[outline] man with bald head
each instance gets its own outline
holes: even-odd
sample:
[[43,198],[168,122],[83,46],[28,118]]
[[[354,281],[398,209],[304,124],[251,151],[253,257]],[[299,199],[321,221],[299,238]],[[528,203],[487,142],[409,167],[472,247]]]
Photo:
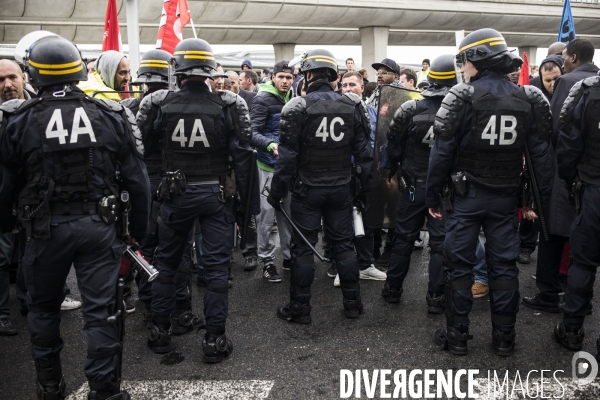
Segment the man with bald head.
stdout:
[[24,87],[26,79],[24,74],[18,64],[12,60],[2,59],[0,62],[0,104],[6,101],[17,99],[21,99],[26,100],[31,98],[31,97]]

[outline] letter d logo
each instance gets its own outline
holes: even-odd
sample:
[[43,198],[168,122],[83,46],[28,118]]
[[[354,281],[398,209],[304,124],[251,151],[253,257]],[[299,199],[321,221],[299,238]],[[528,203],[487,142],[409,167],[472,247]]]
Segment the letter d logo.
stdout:
[[[572,377],[574,383],[580,385],[584,385],[588,384],[593,381],[596,377],[598,373],[598,364],[594,356],[589,353],[583,351],[579,351],[573,355],[572,362]],[[583,377],[579,377],[583,375]]]

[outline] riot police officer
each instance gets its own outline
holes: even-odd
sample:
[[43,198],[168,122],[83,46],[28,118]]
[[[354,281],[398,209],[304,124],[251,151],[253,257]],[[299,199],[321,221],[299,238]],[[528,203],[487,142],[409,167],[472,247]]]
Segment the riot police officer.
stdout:
[[388,303],[398,303],[403,290],[402,286],[409,269],[414,244],[426,217],[429,236],[430,257],[429,262],[429,284],[426,298],[429,312],[435,314],[443,313],[444,307],[443,245],[445,233],[444,222],[429,215],[425,202],[425,193],[430,151],[434,141],[433,128],[435,116],[441,105],[443,99],[457,82],[453,55],[443,55],[433,60],[427,80],[430,86],[421,93],[425,100],[412,100],[405,103],[396,111],[388,132],[388,168],[394,171],[401,162],[401,170],[398,174],[402,195],[397,206],[397,211],[394,246],[382,295]]
[[[172,332],[176,335],[191,332],[201,324],[201,319],[192,313],[191,298],[191,276],[193,231],[188,236],[181,263],[175,275],[176,297],[175,307],[172,316]],[[160,137],[156,135],[149,135],[144,138],[145,153],[144,158],[150,181],[153,197],[148,234],[142,241],[139,249],[143,256],[152,263],[158,243],[157,221],[161,200],[157,195],[157,190],[161,181],[162,161],[159,143]],[[145,53],[141,59],[138,77],[134,83],[145,85],[144,97],[148,96],[157,91],[169,89],[171,54],[163,50],[154,49]],[[151,303],[152,297],[151,290],[152,284],[148,282],[146,275],[142,273],[136,276],[139,300],[144,304],[143,319],[148,328],[152,327]],[[120,102],[134,113],[138,112],[141,99],[133,97]]]
[[523,164],[523,154],[528,148],[538,184],[543,207],[549,200],[555,162],[549,140],[552,122],[548,104],[540,90],[530,86],[520,88],[507,80],[506,75],[519,67],[523,61],[507,49],[505,40],[500,33],[492,29],[480,29],[466,36],[461,43],[457,58],[466,82],[453,87],[443,101],[434,124],[435,141],[430,156],[425,203],[432,215],[441,219],[440,207],[441,199],[449,199],[443,190],[448,178],[452,181],[453,192],[452,211],[447,212],[444,251],[446,259],[446,305],[447,327],[436,332],[436,342],[440,347],[458,355],[468,354],[467,340],[471,339],[468,316],[473,300],[471,291],[478,234],[481,226],[486,236],[486,256],[489,280],[493,346],[497,355],[508,356],[513,352],[515,340],[515,325],[519,302],[518,270],[516,264],[519,253],[519,242],[516,194],[520,186],[520,176]]
[[161,90],[143,98],[137,118],[145,140],[151,137],[159,138],[162,156],[163,177],[158,197],[165,198],[158,220],[158,232],[159,242],[155,258],[159,276],[153,283],[152,294],[153,325],[147,342],[154,352],[161,353],[171,350],[171,316],[176,305],[175,276],[181,261],[187,237],[197,218],[201,222],[203,261],[207,286],[204,298],[204,311],[206,322],[206,334],[202,345],[205,363],[221,362],[233,349],[232,342],[224,335],[228,306],[228,272],[233,239],[235,185],[230,175],[233,166],[241,202],[251,201],[251,213],[258,214],[258,185],[249,194],[247,181],[251,168],[257,168],[250,163],[252,152],[248,145],[251,135],[248,109],[243,99],[228,91],[211,93],[206,82],[217,68],[211,46],[202,39],[185,39],[176,46],[174,54],[175,75],[182,90],[175,92]]
[[[281,115],[279,156],[277,160],[268,201],[276,210],[281,211],[281,200],[292,190],[291,218],[311,244],[316,245],[322,217],[324,222],[324,231],[332,246],[341,283],[344,310],[346,318],[357,318],[363,310],[359,284],[359,269],[352,242],[354,232],[352,220],[353,199],[350,190],[352,155],[355,164],[361,166],[363,171],[370,171],[372,163],[371,148],[368,141],[369,124],[368,117],[359,97],[351,93],[341,96],[335,93],[331,83],[337,79],[337,64],[332,53],[321,49],[307,51],[301,58],[300,71],[304,76],[306,96],[293,99],[284,106]],[[306,324],[311,323],[310,288],[314,278],[314,257],[308,245],[295,233],[292,253],[290,303],[277,309],[278,317],[295,323]],[[365,205],[365,194],[369,189],[370,173],[364,173],[359,176],[363,190],[355,195],[355,202]]]
[[[559,177],[564,181],[568,190],[574,189],[572,195],[577,215],[571,227],[570,243],[571,247],[571,263],[568,273],[567,290],[561,307],[564,317],[555,328],[554,335],[561,345],[572,350],[581,350],[585,334],[583,324],[591,302],[596,271],[600,261],[600,250],[597,244],[600,237],[600,162],[600,149],[597,144],[600,139],[600,76],[587,78],[575,84],[563,106],[560,117],[559,130],[556,152]],[[600,353],[600,337],[596,343]]]
[[[39,98],[5,103],[1,109],[7,122],[0,133],[1,160],[5,170],[0,197],[0,219],[3,231],[10,229],[13,222],[11,201],[18,193],[18,211],[20,223],[27,240],[23,261],[23,270],[29,297],[29,328],[37,376],[37,394],[39,399],[60,399],[65,397],[65,383],[61,373],[60,353],[64,345],[60,333],[60,309],[63,287],[72,264],[75,269],[83,302],[82,312],[87,334],[88,351],[84,366],[90,389],[88,399],[130,399],[129,395],[120,389],[120,365],[122,346],[118,322],[125,310],[116,300],[118,265],[126,246],[117,235],[116,222],[122,225],[118,212],[119,186],[128,192],[134,207],[130,214],[130,243],[145,236],[149,212],[149,182],[142,160],[143,148],[134,117],[129,110],[114,102],[106,102],[88,97],[76,87],[76,82],[86,79],[86,67],[76,46],[62,37],[48,37],[35,42],[30,48],[25,61],[31,84],[39,89]],[[17,185],[19,179],[26,184]]]

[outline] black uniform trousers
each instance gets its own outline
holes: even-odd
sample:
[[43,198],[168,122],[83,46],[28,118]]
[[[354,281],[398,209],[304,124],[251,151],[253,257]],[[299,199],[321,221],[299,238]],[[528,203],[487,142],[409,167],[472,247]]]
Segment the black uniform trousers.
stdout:
[[416,182],[413,195],[408,188],[403,191],[397,205],[396,216],[395,239],[387,275],[387,283],[392,289],[400,290],[409,270],[414,243],[418,238],[425,218],[427,218],[427,226],[429,233],[429,244],[430,248],[428,293],[433,298],[438,298],[444,294],[443,248],[445,233],[445,222],[434,218],[430,215],[425,204],[426,182]]
[[[352,217],[352,204],[349,184],[328,187],[297,184],[292,194],[291,215],[293,221],[314,247],[318,240],[318,233],[323,217],[323,228],[331,248],[331,254],[335,259],[343,295],[347,300],[356,300],[360,293],[359,284],[359,270],[353,243],[354,231]],[[311,296],[310,289],[314,279],[314,271],[315,267],[313,253],[300,237],[294,232],[292,247],[291,284],[291,299],[308,305]]]
[[480,228],[482,228],[486,238],[486,260],[489,279],[491,315],[493,325],[505,333],[513,329],[519,308],[518,269],[515,263],[519,255],[520,245],[518,226],[518,211],[515,196],[504,196],[483,188],[472,185],[466,197],[454,196],[453,211],[447,213],[446,226],[446,235],[444,243],[444,253],[448,260],[446,277],[447,324],[465,332],[469,324],[468,315],[472,308],[473,298],[471,288],[473,281],[473,268],[477,262],[476,253]]
[[538,232],[533,221],[527,220],[522,217],[519,227],[520,241],[521,245],[520,248],[521,252],[531,253],[535,250],[538,234]]
[[[60,362],[60,353],[64,344],[60,336],[60,308],[63,297],[63,288],[72,265],[75,269],[82,300],[82,315],[85,323],[100,322],[99,326],[91,326],[86,329],[87,336],[88,354],[84,362],[84,370],[89,382],[109,382],[113,381],[119,345],[116,326],[102,323],[115,313],[116,289],[121,256],[126,249],[125,243],[118,239],[114,224],[108,226],[96,215],[51,225],[51,238],[47,240],[32,239],[26,245],[23,261],[23,271],[28,294],[29,311],[28,318],[33,357],[37,368],[48,368]],[[89,353],[98,353],[90,359]]]
[[568,328],[577,329],[582,326],[592,298],[595,279],[596,270],[600,262],[600,247],[598,243],[600,236],[600,185],[587,185],[584,189],[581,196],[581,210],[572,223],[570,240],[572,261],[568,273],[567,291],[564,297],[564,303],[561,307],[564,317],[564,323]]
[[555,304],[557,307],[559,303],[559,294],[562,290],[559,281],[560,269],[563,257],[565,243],[570,239],[568,237],[553,235],[549,235],[549,240],[545,239],[543,234],[541,234],[539,240],[538,254],[536,270],[536,285],[539,290],[539,298],[544,301]]
[[[191,267],[192,263],[191,254],[194,239],[192,230],[190,231],[179,268],[175,276],[176,298],[176,303],[189,303],[191,300]],[[152,284],[145,273],[141,272],[136,275],[136,280],[138,287],[138,294],[139,300],[145,304],[147,310],[151,310],[152,294]],[[148,262],[153,264],[156,250],[158,243],[158,229],[148,233],[148,234],[141,242],[139,249]],[[151,179],[151,194],[156,193],[161,180]],[[155,221],[151,221],[150,226],[157,223]]]
[[219,185],[189,187],[182,195],[175,195],[163,203],[160,214],[163,223],[159,225],[159,241],[156,257],[156,267],[160,274],[153,283],[152,311],[156,317],[169,317],[175,307],[175,276],[181,263],[188,235],[194,226],[195,220],[199,219],[202,236],[202,256],[207,286],[204,298],[204,312],[207,326],[224,327],[228,308],[228,273],[234,235],[234,224],[233,201],[221,202],[219,198]]

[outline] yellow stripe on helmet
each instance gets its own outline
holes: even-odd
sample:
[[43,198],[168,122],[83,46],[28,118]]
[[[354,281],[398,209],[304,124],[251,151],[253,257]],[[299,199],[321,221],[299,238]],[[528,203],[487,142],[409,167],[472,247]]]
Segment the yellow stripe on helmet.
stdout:
[[74,73],[82,70],[83,69],[83,65],[79,65],[78,67],[70,69],[64,70],[48,70],[40,69],[39,72],[42,75],[66,75]]
[[43,64],[35,62],[31,60],[29,60],[29,64],[32,66],[36,68],[55,69],[61,69],[78,66],[78,65],[82,64],[82,60],[80,59],[73,62],[61,64]]
[[157,64],[151,63],[148,64],[144,63],[145,64],[140,64],[140,67],[152,67],[168,69],[168,65]]
[[160,60],[143,60],[142,59],[141,64],[151,63],[156,64],[161,64],[168,65],[169,63],[168,61]]
[[181,50],[183,51],[177,51],[173,54],[176,55],[188,55],[192,54],[197,55],[206,55],[213,56],[213,53],[208,51],[187,50],[186,50]]
[[430,76],[431,74],[442,75],[455,75],[456,71],[452,70],[454,71],[441,72],[430,70]]
[[429,77],[435,79],[441,80],[450,79],[454,79],[456,78],[456,74],[454,73],[451,75],[442,75],[432,74],[430,71]]
[[192,59],[209,60],[215,60],[215,58],[211,56],[193,55],[185,55],[184,58],[187,59]]
[[[490,45],[506,44],[506,43],[503,37],[493,37],[495,38],[490,38],[475,42],[465,46],[464,47],[459,49],[459,53],[462,52],[467,49],[481,44],[490,43]],[[491,42],[496,42],[493,44],[489,42]]]

